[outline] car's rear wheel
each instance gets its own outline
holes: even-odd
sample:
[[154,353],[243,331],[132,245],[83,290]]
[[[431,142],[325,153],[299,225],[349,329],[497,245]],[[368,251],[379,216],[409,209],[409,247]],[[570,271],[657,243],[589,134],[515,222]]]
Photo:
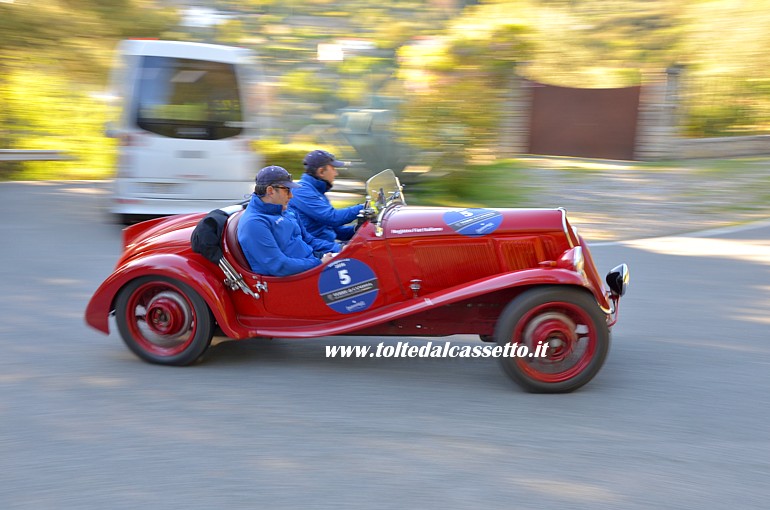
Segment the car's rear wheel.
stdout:
[[136,279],[127,284],[119,293],[116,303],[116,322],[122,338],[131,351],[148,362],[169,365],[186,365],[194,362],[203,355],[209,346],[214,333],[214,320],[206,302],[189,286],[174,279],[158,276],[149,276]]
[[[572,391],[588,383],[596,374],[604,363],[610,342],[606,318],[591,294],[581,289],[556,286],[529,289],[507,304],[496,325],[495,335],[498,345],[518,344],[516,350],[517,356],[501,356],[499,360],[506,374],[527,391],[541,393],[555,393]],[[527,355],[519,356],[525,351],[520,346],[526,346]],[[545,349],[545,357],[537,356]]]

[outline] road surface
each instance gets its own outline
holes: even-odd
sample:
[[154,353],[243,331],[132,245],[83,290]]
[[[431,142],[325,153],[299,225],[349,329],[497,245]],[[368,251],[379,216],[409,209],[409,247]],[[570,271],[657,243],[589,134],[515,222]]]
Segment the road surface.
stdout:
[[[252,340],[217,344],[200,366],[173,368],[149,365],[132,356],[115,333],[107,337],[85,326],[82,313],[92,292],[111,271],[120,250],[120,226],[109,222],[103,186],[84,183],[0,183],[0,228],[5,246],[0,257],[0,509],[200,509],[393,508],[747,509],[768,507],[770,462],[770,226],[709,237],[696,236],[597,246],[593,253],[602,273],[623,260],[631,267],[631,284],[604,368],[589,385],[570,395],[535,395],[524,393],[510,382],[492,359],[326,359],[324,346],[362,342],[374,345],[383,339]],[[468,336],[450,339],[463,345],[479,342]]]

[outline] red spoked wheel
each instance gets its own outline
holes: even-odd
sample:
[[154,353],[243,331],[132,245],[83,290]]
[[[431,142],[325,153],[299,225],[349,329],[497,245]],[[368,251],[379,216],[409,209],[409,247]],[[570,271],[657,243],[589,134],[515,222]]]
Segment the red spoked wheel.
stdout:
[[[543,393],[569,392],[581,387],[592,379],[604,363],[609,347],[609,332],[605,316],[590,293],[577,288],[549,286],[531,289],[523,293],[509,303],[499,318],[495,334],[498,345],[518,344],[517,356],[500,357],[499,361],[507,375],[527,391]],[[527,355],[522,356],[524,350],[520,346],[526,346]],[[545,356],[535,356],[545,351]]]
[[206,303],[194,290],[184,283],[166,277],[155,276],[140,278],[132,281],[121,290],[116,301],[116,320],[121,336],[128,347],[141,358],[149,362],[170,365],[186,365],[192,363],[202,356],[210,344],[214,329],[213,317]]

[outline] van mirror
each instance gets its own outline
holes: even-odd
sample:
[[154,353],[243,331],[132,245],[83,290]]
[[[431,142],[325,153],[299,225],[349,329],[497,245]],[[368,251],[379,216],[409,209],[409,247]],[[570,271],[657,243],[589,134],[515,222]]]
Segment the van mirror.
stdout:
[[119,132],[114,123],[110,121],[105,123],[104,128],[105,132],[105,136],[109,137],[110,138],[116,138],[119,136]]

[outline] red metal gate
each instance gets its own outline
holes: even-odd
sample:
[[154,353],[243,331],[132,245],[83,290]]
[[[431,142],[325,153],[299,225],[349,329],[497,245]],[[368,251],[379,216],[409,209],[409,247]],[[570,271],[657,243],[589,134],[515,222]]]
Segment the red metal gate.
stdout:
[[530,82],[532,93],[529,148],[528,152],[532,154],[555,155],[628,160],[633,160],[640,92],[641,86],[611,89],[582,89],[562,87]]

